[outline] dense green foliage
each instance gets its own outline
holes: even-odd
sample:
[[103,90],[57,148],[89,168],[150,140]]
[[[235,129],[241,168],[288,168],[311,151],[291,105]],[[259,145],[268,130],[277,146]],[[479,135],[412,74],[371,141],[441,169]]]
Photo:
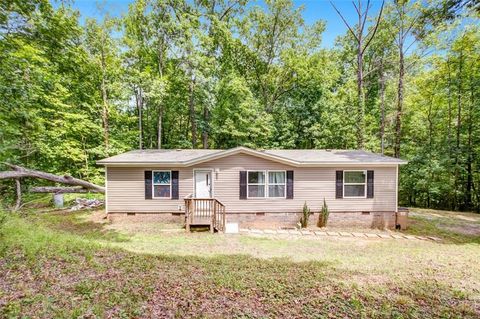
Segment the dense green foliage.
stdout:
[[[121,18],[104,17],[103,21],[88,19],[80,24],[79,13],[64,3],[54,6],[46,0],[5,0],[0,7],[0,159],[55,173],[68,173],[102,184],[101,168],[95,165],[95,160],[135,148],[227,148],[241,145],[258,148],[357,148],[359,139],[367,150],[398,156],[411,162],[401,170],[401,203],[408,205],[480,211],[480,54],[480,37],[478,9],[473,1],[387,1],[377,32],[370,32],[374,23],[368,22],[365,35],[374,35],[363,53],[362,104],[358,103],[357,63],[355,38],[347,31],[332,48],[321,48],[321,38],[326,26],[322,20],[310,26],[302,19],[302,11],[289,0],[267,1],[261,6],[250,5],[247,0],[197,1],[136,0]],[[12,182],[5,182],[0,190],[4,194],[9,191]],[[356,28],[355,21],[347,22]]]

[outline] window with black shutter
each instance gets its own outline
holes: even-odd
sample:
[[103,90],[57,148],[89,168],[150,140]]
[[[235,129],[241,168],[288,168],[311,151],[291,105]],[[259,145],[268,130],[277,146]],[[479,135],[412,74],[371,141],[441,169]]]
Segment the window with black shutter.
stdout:
[[144,174],[145,193],[145,199],[152,199],[152,171],[145,171]]
[[287,174],[287,183],[286,198],[289,199],[293,199],[294,197],[294,171],[291,170],[286,172]]
[[173,171],[171,172],[172,180],[171,199],[179,199],[179,171]]
[[343,171],[336,171],[336,198],[343,198]]
[[240,171],[239,174],[239,198],[242,199],[247,199],[247,171]]
[[373,198],[374,196],[374,171],[372,170],[368,170],[367,173],[367,198]]

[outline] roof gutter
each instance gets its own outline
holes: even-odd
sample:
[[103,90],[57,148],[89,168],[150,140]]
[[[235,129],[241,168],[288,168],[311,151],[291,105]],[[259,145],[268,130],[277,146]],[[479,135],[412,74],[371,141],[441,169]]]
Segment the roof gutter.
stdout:
[[[307,163],[289,164],[285,164],[294,167],[368,167],[394,167],[398,165],[404,165],[408,162],[396,162],[392,163],[384,162],[351,162],[347,163],[341,162],[321,162],[317,163]],[[111,167],[143,167],[147,166],[152,167],[191,167],[197,164],[187,164],[184,162],[102,162],[98,161],[97,164],[106,166]]]
[[399,165],[407,164],[408,162],[400,160],[397,162],[354,162],[344,163],[339,161],[337,162],[302,162],[296,161],[280,156],[266,153],[243,147],[238,147],[187,161],[171,162],[146,161],[138,162],[110,162],[103,160],[95,162],[99,165],[123,167],[157,166],[160,167],[187,167],[222,158],[239,153],[250,155],[291,166],[296,167],[326,167],[333,166],[337,167],[342,166],[350,167],[369,166],[376,166],[393,167]]

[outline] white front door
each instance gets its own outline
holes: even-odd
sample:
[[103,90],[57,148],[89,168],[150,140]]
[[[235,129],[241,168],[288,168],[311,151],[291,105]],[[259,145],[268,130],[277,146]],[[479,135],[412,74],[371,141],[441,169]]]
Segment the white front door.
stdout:
[[212,171],[206,170],[195,170],[194,173],[195,193],[195,197],[198,198],[211,198],[212,196]]

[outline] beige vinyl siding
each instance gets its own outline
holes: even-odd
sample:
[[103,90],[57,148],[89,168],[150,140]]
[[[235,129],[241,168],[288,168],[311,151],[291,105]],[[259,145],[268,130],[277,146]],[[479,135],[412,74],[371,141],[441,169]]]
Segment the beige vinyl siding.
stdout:
[[[396,211],[396,167],[333,167],[297,168],[244,154],[237,154],[186,168],[179,168],[179,200],[163,199],[145,199],[144,170],[162,170],[161,167],[147,167],[143,168],[133,167],[109,167],[107,171],[108,188],[107,197],[109,212],[179,212],[179,204],[183,212],[184,197],[193,193],[193,169],[219,169],[218,173],[213,173],[213,188],[214,196],[225,204],[228,213],[263,212],[300,212],[305,201],[313,211],[317,211],[322,207],[324,197],[331,211]],[[275,199],[266,198],[239,200],[239,174],[240,170],[294,170],[294,199],[279,198]],[[335,199],[335,170],[374,169],[374,199],[361,198]],[[167,170],[176,170],[171,167]]]

